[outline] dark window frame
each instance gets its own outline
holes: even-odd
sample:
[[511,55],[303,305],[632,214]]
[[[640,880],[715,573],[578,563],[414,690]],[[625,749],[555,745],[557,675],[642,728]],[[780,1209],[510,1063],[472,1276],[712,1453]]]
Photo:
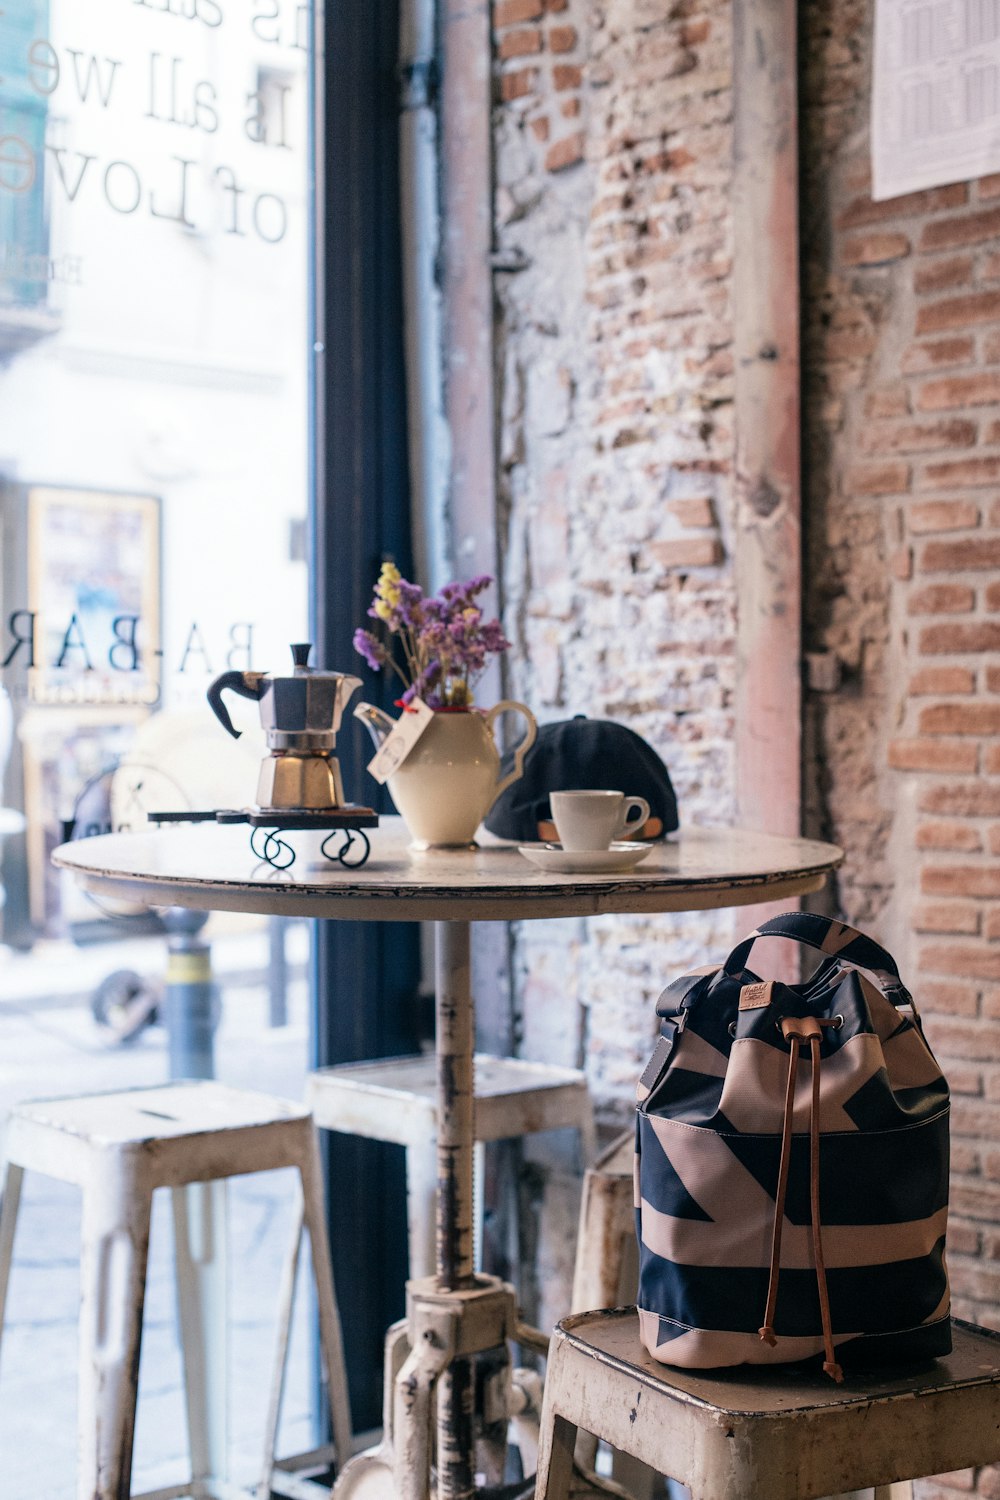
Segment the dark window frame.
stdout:
[[[365,698],[385,703],[391,688],[363,667],[351,644],[354,629],[363,622],[381,559],[390,555],[406,573],[412,566],[403,338],[399,172],[398,0],[376,0],[370,5],[339,4],[326,7],[313,76],[313,243],[310,275],[314,338],[311,391],[311,624],[320,664],[362,676]],[[333,1134],[324,1141],[329,1188],[331,1246],[341,1308],[355,1431],[368,1431],[381,1421],[382,1344],[386,1327],[402,1314],[406,1257],[405,1183],[401,1148]],[[314,927],[312,1065],[317,1066],[414,1052],[419,1045],[419,930],[414,924],[316,922]],[[348,716],[337,744],[350,799],[392,808],[363,768],[370,755],[361,727]]]

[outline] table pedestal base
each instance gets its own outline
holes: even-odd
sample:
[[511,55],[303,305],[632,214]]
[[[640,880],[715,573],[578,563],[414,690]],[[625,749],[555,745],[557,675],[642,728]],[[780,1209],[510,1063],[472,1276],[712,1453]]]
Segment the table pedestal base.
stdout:
[[[474,1465],[485,1472],[487,1480],[502,1481],[505,1456],[510,1373],[508,1341],[513,1335],[518,1311],[513,1287],[494,1277],[477,1276],[468,1289],[441,1291],[434,1277],[407,1283],[407,1318],[410,1353],[395,1380],[393,1431],[396,1490],[399,1500],[429,1500],[432,1452],[437,1473],[436,1500],[468,1500],[476,1491]],[[479,1356],[491,1355],[485,1372],[478,1369]],[[436,1453],[432,1448],[432,1428],[437,1427]]]
[[478,1275],[467,1289],[442,1291],[433,1277],[407,1283],[406,1356],[399,1362],[404,1346],[394,1339],[386,1373],[386,1427],[392,1429],[379,1449],[358,1456],[345,1466],[333,1490],[337,1500],[431,1500],[432,1462],[437,1474],[433,1500],[466,1500],[485,1492],[475,1484],[474,1461],[494,1484],[502,1481],[510,1400],[510,1362],[507,1342],[514,1336],[517,1314],[514,1288],[497,1278]]
[[[501,1279],[478,1274],[470,1288],[454,1291],[441,1290],[434,1277],[407,1282],[407,1319],[390,1330],[386,1342],[384,1406],[385,1437],[378,1447],[356,1455],[342,1470],[333,1489],[333,1500],[518,1500],[529,1500],[535,1489],[533,1476],[513,1484],[503,1484],[509,1421],[523,1408],[528,1385],[539,1386],[537,1375],[511,1370],[509,1344],[519,1336],[515,1290]],[[623,1496],[621,1488],[581,1472],[574,1486],[573,1497]],[[539,1392],[532,1388],[527,1400],[539,1405]]]

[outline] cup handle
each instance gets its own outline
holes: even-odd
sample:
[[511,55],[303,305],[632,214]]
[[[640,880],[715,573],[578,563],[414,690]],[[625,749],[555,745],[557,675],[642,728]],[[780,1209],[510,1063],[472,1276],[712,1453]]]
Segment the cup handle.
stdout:
[[498,716],[509,709],[520,713],[526,722],[526,730],[514,753],[514,769],[497,784],[492,797],[482,816],[486,816],[502,792],[522,775],[524,757],[535,741],[537,733],[537,723],[531,711],[523,704],[514,700],[503,700],[490,709],[484,716],[486,724],[492,737],[496,743],[494,724]]
[[[615,839],[624,834],[631,834],[641,827],[650,817],[650,807],[646,799],[636,796],[626,798],[621,810],[618,826],[615,833]],[[641,815],[637,818],[629,819],[629,814],[634,808],[638,808]]]

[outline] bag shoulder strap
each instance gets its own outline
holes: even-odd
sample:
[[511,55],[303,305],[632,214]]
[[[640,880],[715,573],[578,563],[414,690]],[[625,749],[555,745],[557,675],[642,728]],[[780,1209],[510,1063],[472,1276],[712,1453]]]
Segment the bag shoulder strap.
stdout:
[[759,937],[776,936],[797,941],[843,963],[869,972],[882,990],[896,1005],[912,1004],[912,1000],[901,978],[895,961],[886,949],[856,929],[819,914],[802,912],[786,912],[766,921],[733,949],[723,966],[723,972],[730,976],[738,975],[743,971],[754,943]]
[[706,987],[710,978],[719,974],[718,965],[710,965],[678,978],[665,988],[657,1000],[656,1011],[660,1020],[659,1035],[652,1055],[640,1078],[637,1088],[637,1099],[641,1105],[662,1076],[669,1062],[678,1037],[684,1030],[687,1012],[696,998]]
[[656,1012],[661,1017],[672,1017],[689,1008],[700,991],[707,987],[707,981],[719,973],[719,964],[714,964],[688,973],[673,981],[661,992],[656,1004]]

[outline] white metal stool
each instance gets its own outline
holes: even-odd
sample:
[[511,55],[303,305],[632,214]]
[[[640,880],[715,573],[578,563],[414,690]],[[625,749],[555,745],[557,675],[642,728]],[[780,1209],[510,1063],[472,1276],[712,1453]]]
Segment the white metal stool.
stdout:
[[[628,1130],[606,1147],[585,1175],[579,1222],[571,1311],[575,1313],[620,1306],[634,1297],[638,1279],[638,1250],[635,1230],[634,1131]],[[627,1451],[613,1451],[611,1475],[634,1500],[647,1500],[663,1488],[657,1472]],[[577,1465],[585,1472],[595,1469],[597,1436],[580,1428],[575,1447]],[[912,1500],[912,1486],[900,1481],[885,1489],[880,1500]],[[843,1493],[828,1500],[870,1500],[871,1491]],[[661,1462],[669,1466],[670,1456],[665,1454]]]
[[[23,1172],[30,1169],[82,1188],[78,1500],[128,1500],[130,1485],[147,1254],[153,1191],[161,1186],[173,1189],[178,1288],[192,1475],[190,1482],[149,1492],[143,1500],[221,1500],[239,1493],[226,1479],[226,1430],[218,1394],[224,1387],[225,1279],[224,1215],[217,1200],[228,1177],[289,1167],[299,1171],[302,1217],[310,1235],[318,1301],[321,1347],[329,1384],[331,1424],[339,1458],[347,1459],[351,1440],[340,1330],[329,1259],[319,1158],[313,1121],[305,1108],[266,1095],[236,1090],[214,1082],[196,1082],[21,1104],[12,1112],[7,1132],[4,1188],[0,1220],[0,1334]],[[263,1438],[265,1453],[259,1496],[268,1496],[282,1389],[275,1383]],[[291,1303],[294,1266],[285,1281],[284,1302]]]
[[641,1346],[634,1307],[576,1315],[559,1324],[552,1338],[543,1404],[536,1500],[565,1500],[569,1494],[577,1429],[583,1429],[690,1486],[694,1500],[802,1500],[874,1487],[875,1500],[886,1500],[908,1490],[908,1479],[993,1463],[1000,1459],[1000,1336],[954,1321],[954,1353],[906,1374],[850,1373],[840,1386],[821,1375],[766,1369],[703,1373],[669,1368],[652,1359]]
[[[306,1099],[318,1127],[401,1145],[406,1148],[407,1208],[410,1278],[414,1279],[433,1275],[437,1171],[436,1152],[435,1057],[424,1055],[339,1065],[312,1072],[307,1081]],[[585,1166],[592,1159],[595,1140],[592,1107],[584,1075],[579,1071],[516,1059],[477,1055],[475,1061],[476,1194],[481,1193],[484,1143],[562,1128],[578,1130]],[[476,1232],[481,1224],[481,1213],[476,1213]]]

